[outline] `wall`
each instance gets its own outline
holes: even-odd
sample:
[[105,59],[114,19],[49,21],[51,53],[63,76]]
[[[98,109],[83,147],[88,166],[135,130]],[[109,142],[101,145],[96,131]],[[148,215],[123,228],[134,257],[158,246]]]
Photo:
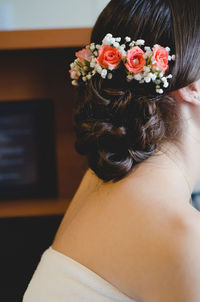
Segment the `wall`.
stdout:
[[0,30],[12,30],[35,29],[58,28],[88,27],[93,26],[97,17],[102,10],[107,4],[110,0],[60,0],[56,1],[52,0],[0,0]]

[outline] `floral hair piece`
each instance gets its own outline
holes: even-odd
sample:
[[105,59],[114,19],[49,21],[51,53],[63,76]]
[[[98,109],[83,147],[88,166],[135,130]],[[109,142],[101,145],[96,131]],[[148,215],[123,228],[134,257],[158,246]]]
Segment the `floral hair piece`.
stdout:
[[[166,88],[169,86],[168,79],[172,78],[172,74],[168,74],[169,68],[168,62],[175,59],[175,55],[170,55],[170,47],[163,47],[157,44],[152,49],[145,45],[145,41],[141,39],[132,42],[130,37],[125,37],[125,43],[120,45],[121,39],[120,37],[115,38],[109,33],[104,38],[101,45],[92,43],[76,53],[76,58],[73,63],[70,64],[71,69],[69,70],[73,85],[77,86],[81,82],[86,82],[92,78],[96,73],[100,74],[103,79],[112,79],[114,70],[118,69],[122,62],[126,71],[126,78],[128,82],[135,80],[139,81],[140,84],[154,82],[156,85],[156,92],[160,94],[164,92],[162,88]],[[129,43],[129,47],[127,47],[126,43]]]

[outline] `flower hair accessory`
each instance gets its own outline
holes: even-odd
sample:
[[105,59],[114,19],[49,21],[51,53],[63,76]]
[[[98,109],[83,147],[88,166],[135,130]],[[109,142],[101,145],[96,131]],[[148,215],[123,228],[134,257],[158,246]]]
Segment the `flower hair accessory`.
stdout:
[[122,62],[125,68],[126,78],[128,82],[135,80],[142,84],[143,83],[147,83],[154,82],[156,86],[156,92],[160,94],[164,93],[163,88],[169,87],[168,79],[172,78],[172,74],[168,74],[169,68],[168,62],[175,59],[175,55],[170,55],[170,47],[163,47],[157,44],[152,48],[145,46],[145,41],[141,39],[132,42],[130,37],[126,37],[124,44],[120,45],[121,39],[120,37],[115,38],[109,33],[104,38],[101,45],[92,43],[76,53],[76,58],[73,63],[70,64],[71,69],[69,70],[73,85],[77,86],[81,82],[86,82],[92,78],[96,73],[100,74],[103,79],[112,79],[114,70],[118,69]]

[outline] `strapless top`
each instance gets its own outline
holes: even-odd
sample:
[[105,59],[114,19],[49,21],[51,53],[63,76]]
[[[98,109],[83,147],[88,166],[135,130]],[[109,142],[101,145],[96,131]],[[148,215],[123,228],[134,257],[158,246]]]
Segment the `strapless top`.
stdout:
[[51,246],[45,250],[41,256],[40,261],[37,266],[31,280],[28,285],[23,297],[23,302],[90,302],[139,302],[131,298],[123,293],[117,288],[97,274],[93,271],[71,258],[55,250]]

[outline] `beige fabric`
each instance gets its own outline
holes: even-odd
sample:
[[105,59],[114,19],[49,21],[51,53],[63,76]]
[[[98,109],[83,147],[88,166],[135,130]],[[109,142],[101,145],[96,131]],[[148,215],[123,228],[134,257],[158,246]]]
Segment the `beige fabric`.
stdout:
[[73,259],[55,250],[51,246],[45,250],[27,288],[23,298],[23,302],[89,302],[137,302],[121,292],[117,288],[89,269]]

